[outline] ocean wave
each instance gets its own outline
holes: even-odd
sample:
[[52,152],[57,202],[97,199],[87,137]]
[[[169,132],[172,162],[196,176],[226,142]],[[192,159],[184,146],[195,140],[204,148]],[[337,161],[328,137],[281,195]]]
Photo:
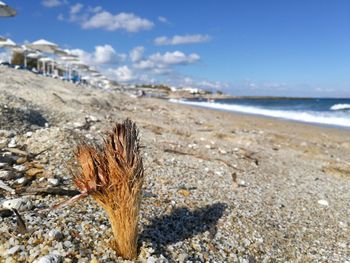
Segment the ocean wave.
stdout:
[[336,104],[332,106],[331,105],[330,110],[336,111],[339,110],[350,110],[350,104]]
[[334,112],[327,112],[301,111],[274,110],[249,106],[245,106],[233,104],[225,104],[210,102],[203,102],[193,101],[179,100],[171,99],[170,102],[183,104],[203,107],[207,108],[220,110],[240,112],[249,114],[260,115],[291,120],[302,122],[322,124],[329,125],[346,127],[350,127],[350,118],[345,115]]

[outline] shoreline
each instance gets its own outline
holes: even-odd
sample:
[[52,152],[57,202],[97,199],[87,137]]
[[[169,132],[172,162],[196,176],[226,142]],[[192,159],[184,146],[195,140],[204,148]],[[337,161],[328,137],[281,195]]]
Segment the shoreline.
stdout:
[[292,119],[285,117],[280,117],[270,116],[266,114],[253,113],[240,111],[239,110],[235,110],[220,108],[212,108],[208,106],[200,105],[194,105],[178,102],[172,102],[170,98],[169,102],[175,104],[191,106],[197,108],[202,108],[215,111],[220,111],[232,113],[241,114],[249,116],[254,116],[263,118],[279,120],[283,121],[287,121],[295,123],[300,123],[314,126],[323,127],[345,130],[350,131],[350,126],[348,126],[332,124],[323,123],[315,121],[314,122],[308,121],[298,120]]

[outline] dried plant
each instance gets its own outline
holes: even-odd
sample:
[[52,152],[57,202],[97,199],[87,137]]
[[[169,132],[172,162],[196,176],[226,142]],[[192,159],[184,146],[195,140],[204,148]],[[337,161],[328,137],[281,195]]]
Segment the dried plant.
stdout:
[[116,124],[115,128],[109,133],[104,141],[104,148],[100,150],[86,144],[79,145],[76,152],[76,156],[80,167],[80,172],[74,178],[74,183],[79,189],[81,193],[64,203],[67,204],[71,203],[83,197],[92,196],[106,211],[112,227],[112,231],[115,238],[114,247],[118,254],[125,259],[134,259],[137,255],[138,219],[140,207],[141,195],[141,190],[144,177],[144,173],[142,159],[140,153],[138,131],[135,124],[128,119],[121,124]]

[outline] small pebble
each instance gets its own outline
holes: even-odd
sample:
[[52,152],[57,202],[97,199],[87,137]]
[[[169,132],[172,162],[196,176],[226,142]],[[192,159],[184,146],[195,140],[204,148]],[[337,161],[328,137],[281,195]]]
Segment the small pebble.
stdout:
[[18,171],[21,172],[25,171],[26,169],[27,168],[23,165],[14,165],[13,168]]
[[11,139],[8,145],[9,148],[15,148],[17,146],[15,138],[11,138]]
[[7,250],[7,255],[12,255],[16,253],[20,250],[22,249],[22,247],[18,245],[17,245],[13,247],[12,247]]
[[63,259],[61,255],[55,254],[50,254],[40,258],[37,262],[38,263],[59,263],[63,262]]
[[19,211],[23,211],[30,210],[32,207],[33,206],[31,201],[27,198],[17,198],[13,199],[7,200],[2,203],[2,207],[5,208],[9,209],[13,209],[13,208],[18,210]]
[[28,179],[25,177],[23,177],[16,180],[16,182],[17,184],[22,185],[26,185],[28,183]]
[[322,205],[323,206],[328,206],[329,205],[328,201],[324,200],[320,199],[322,200],[318,200],[318,204]]
[[0,171],[0,180],[11,180],[15,178],[16,177],[14,173],[10,171],[2,170],[4,171]]
[[57,186],[61,183],[60,182],[58,179],[54,178],[49,178],[48,181],[48,183],[52,185],[53,186]]
[[55,240],[60,241],[63,239],[63,234],[59,231],[54,229],[49,232],[49,236],[50,238]]

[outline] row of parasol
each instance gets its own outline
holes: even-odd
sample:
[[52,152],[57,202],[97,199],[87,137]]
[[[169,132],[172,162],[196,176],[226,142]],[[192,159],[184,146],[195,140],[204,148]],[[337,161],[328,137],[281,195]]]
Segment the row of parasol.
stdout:
[[[37,59],[37,66],[36,70],[39,70],[41,62],[43,71],[42,71],[44,75],[48,75],[49,72],[54,73],[55,71],[55,67],[66,73],[67,78],[71,79],[73,71],[77,72],[86,79],[92,78],[102,80],[106,78],[95,69],[85,64],[76,56],[69,51],[61,49],[58,45],[52,42],[42,39],[22,45],[17,45],[15,42],[8,38],[0,36],[0,48],[5,48],[13,52],[22,53],[24,58],[24,67],[27,68],[27,63],[28,59]],[[0,0],[0,17],[14,17],[17,13],[17,11]]]

